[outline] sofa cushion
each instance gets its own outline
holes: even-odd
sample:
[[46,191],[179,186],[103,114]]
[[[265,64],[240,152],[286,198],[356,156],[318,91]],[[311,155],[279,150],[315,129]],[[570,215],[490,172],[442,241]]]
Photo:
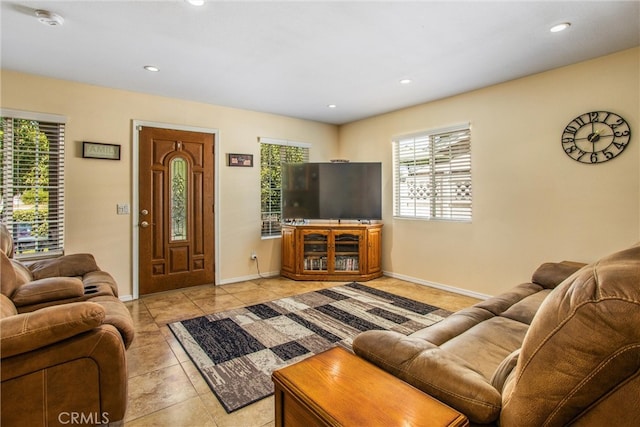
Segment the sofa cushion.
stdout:
[[478,303],[473,306],[482,308],[496,315],[500,315],[515,304],[527,297],[535,294],[543,289],[542,286],[532,283],[523,283],[512,288],[505,292]]
[[[502,425],[534,426],[547,425],[566,425],[575,422],[588,407],[593,414],[593,408],[613,395],[627,384],[637,383],[640,370],[640,270],[640,245],[618,252],[580,270],[556,288],[543,303],[531,325],[522,346],[521,354],[513,375],[507,379],[503,394]],[[614,416],[619,418],[625,414],[638,414],[637,395],[627,394],[628,399],[619,399]],[[601,414],[601,420],[607,420],[607,414]]]
[[482,322],[494,317],[494,314],[484,309],[473,306],[461,310],[452,314],[441,321],[435,324],[411,334],[412,337],[419,338],[437,345],[440,345],[463,333]]
[[530,324],[543,301],[548,296],[551,291],[550,289],[544,289],[529,296],[514,304],[500,315],[503,317],[508,318],[526,324]]
[[478,372],[482,374],[489,382],[500,363],[512,352],[520,347],[528,328],[527,324],[502,317],[496,316],[479,324],[465,332],[439,346],[444,350],[464,360]]
[[61,257],[42,260],[31,263],[29,267],[34,279],[38,279],[52,277],[57,277],[61,276],[65,277],[82,276],[89,272],[99,270],[94,257],[90,254],[82,253],[84,254],[77,254],[65,255]]

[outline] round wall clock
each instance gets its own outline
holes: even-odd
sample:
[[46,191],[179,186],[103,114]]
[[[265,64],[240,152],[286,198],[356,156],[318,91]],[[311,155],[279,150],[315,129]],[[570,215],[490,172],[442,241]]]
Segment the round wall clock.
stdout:
[[594,164],[603,163],[621,154],[630,141],[631,132],[628,123],[619,115],[605,111],[595,111],[582,114],[571,121],[565,128],[562,134],[562,148],[569,157],[581,163]]

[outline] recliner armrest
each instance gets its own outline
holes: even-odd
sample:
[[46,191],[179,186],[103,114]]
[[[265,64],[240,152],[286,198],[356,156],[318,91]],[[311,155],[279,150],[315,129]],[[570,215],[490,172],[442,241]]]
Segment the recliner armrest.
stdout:
[[18,307],[53,301],[79,297],[84,295],[84,286],[80,279],[72,277],[55,277],[36,280],[25,284],[18,288],[11,296],[12,302]]
[[44,308],[33,312],[19,314],[0,319],[0,328],[2,332],[0,343],[2,350],[2,358],[6,358],[31,351],[69,338],[76,335],[90,330],[102,324],[106,312],[99,304],[88,302],[79,302]]
[[408,337],[396,332],[388,331],[368,331],[358,335],[353,342],[353,349],[356,354],[444,403],[465,414],[471,421],[482,424],[494,422],[498,419],[502,405],[501,395],[482,374],[472,369],[465,361],[433,344],[418,338]]

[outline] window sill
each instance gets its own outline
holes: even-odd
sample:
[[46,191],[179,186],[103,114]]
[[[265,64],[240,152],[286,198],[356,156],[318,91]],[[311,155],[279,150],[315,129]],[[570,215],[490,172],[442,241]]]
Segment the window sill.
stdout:
[[281,237],[281,235],[279,234],[277,235],[261,236],[261,240],[267,240],[276,239],[280,239]]

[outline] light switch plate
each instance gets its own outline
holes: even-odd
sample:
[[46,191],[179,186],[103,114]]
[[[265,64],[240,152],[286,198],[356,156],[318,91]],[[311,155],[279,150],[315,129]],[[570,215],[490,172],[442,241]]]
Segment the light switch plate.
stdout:
[[120,215],[128,215],[130,212],[129,207],[130,206],[126,203],[122,204],[117,204],[117,214]]

